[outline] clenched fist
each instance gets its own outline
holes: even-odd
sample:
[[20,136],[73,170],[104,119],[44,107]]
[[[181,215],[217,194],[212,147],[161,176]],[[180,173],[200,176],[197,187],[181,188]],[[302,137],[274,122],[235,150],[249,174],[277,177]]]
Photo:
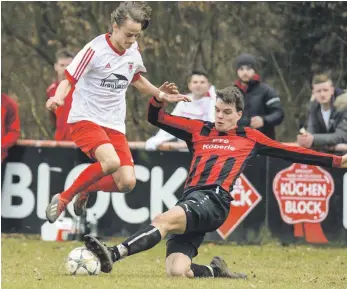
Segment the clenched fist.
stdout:
[[46,103],[46,107],[48,110],[55,111],[58,107],[63,105],[64,103],[64,101],[60,99],[53,97],[52,97],[48,99]]

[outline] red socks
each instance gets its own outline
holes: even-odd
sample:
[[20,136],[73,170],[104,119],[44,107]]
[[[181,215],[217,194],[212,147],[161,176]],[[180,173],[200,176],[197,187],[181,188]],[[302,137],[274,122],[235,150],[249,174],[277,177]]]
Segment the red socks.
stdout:
[[102,170],[101,164],[98,162],[89,166],[84,170],[67,190],[61,193],[60,197],[65,200],[70,202],[77,193],[81,192],[104,177],[104,174]]
[[84,190],[84,193],[94,192],[95,191],[114,192],[118,192],[119,190],[114,180],[112,175],[109,175],[104,177]]

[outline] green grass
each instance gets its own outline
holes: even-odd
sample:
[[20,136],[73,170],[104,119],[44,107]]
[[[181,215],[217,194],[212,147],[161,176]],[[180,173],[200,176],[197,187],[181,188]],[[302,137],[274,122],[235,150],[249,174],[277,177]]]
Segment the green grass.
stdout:
[[[43,242],[31,237],[2,235],[2,279],[1,283],[3,289],[16,288],[42,288],[46,289],[71,288],[95,289],[100,288],[124,288],[128,289],[139,288],[176,288],[241,289],[245,288],[288,289],[309,288],[320,289],[347,288],[347,248],[322,248],[307,246],[289,246],[285,247],[275,244],[270,244],[262,246],[246,246],[205,244],[201,247],[199,255],[195,260],[196,263],[207,264],[216,255],[222,255],[233,270],[248,273],[248,280],[211,279],[190,280],[181,278],[167,278],[165,274],[165,243],[163,242],[151,250],[125,259],[115,265],[111,274],[101,274],[97,276],[75,277],[66,274],[64,264],[65,257],[74,248],[82,245],[78,242]],[[112,240],[113,243],[120,240]]]

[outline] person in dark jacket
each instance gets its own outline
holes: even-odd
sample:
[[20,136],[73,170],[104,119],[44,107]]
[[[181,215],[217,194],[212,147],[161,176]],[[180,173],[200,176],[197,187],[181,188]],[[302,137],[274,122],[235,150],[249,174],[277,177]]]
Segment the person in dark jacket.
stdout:
[[249,54],[242,54],[236,58],[236,65],[238,78],[235,82],[235,85],[243,92],[245,101],[245,108],[243,116],[238,123],[239,125],[252,127],[260,131],[270,138],[275,139],[275,126],[280,124],[284,117],[284,112],[281,106],[280,99],[278,95],[274,89],[260,80],[260,76],[256,72],[257,63],[255,57]]
[[328,75],[324,74],[318,74],[313,77],[312,85],[313,89],[313,94],[316,101],[311,103],[309,114],[307,130],[305,131],[301,131],[301,135],[297,135],[297,143],[301,146],[308,148],[314,148],[322,150],[330,150],[330,148],[339,144],[347,143],[347,109],[338,109],[333,105],[335,100],[334,92],[335,92],[332,81]]

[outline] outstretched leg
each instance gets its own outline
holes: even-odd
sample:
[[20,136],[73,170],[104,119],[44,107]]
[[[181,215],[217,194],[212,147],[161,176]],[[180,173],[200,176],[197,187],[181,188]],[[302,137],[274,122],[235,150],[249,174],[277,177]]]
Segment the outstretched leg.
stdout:
[[153,247],[157,244],[169,233],[183,234],[185,232],[187,220],[186,219],[186,215],[183,209],[179,206],[176,206],[166,212],[155,217],[150,225],[144,229],[141,230],[136,233],[117,246],[111,247],[107,247],[95,238],[89,235],[85,235],[85,244],[87,248],[95,253],[99,258],[101,262],[101,270],[107,273],[111,271],[113,263],[120,259],[149,249]]

